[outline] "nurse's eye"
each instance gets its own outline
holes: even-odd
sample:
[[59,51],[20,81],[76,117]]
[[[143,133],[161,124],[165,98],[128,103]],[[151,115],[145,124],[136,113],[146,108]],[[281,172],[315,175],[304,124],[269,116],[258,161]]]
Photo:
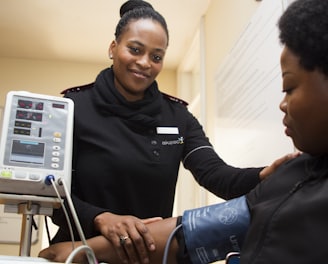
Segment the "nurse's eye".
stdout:
[[130,52],[133,54],[139,54],[140,53],[140,49],[136,47],[129,47]]
[[160,63],[163,59],[163,57],[159,55],[154,55],[153,54],[152,59],[155,63]]

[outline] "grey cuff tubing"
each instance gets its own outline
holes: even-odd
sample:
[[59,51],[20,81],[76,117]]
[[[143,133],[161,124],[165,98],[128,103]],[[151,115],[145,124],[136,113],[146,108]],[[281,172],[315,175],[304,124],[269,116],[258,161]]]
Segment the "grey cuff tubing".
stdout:
[[182,226],[187,250],[192,263],[209,263],[215,261],[224,259],[229,252],[236,251],[240,251],[241,246],[245,237],[250,221],[250,215],[245,196],[243,196],[225,202],[204,207],[185,211],[182,217]]

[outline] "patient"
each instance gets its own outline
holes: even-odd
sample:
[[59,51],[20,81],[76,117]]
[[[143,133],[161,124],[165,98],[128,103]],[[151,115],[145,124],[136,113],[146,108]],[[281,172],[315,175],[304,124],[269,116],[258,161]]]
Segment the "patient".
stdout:
[[[327,263],[328,253],[328,136],[328,0],[297,0],[291,4],[281,17],[278,24],[280,32],[280,40],[284,47],[281,56],[281,65],[283,82],[282,90],[285,95],[279,107],[284,114],[283,122],[286,135],[292,139],[296,147],[304,153],[300,156],[283,164],[268,178],[260,183],[255,189],[245,196],[247,205],[250,215],[250,223],[242,245],[241,254],[241,263],[265,264],[290,263]],[[169,218],[146,225],[155,238],[156,252],[150,252],[150,263],[161,263],[167,239],[177,224],[177,218]],[[189,259],[190,253],[185,238],[185,228],[178,231],[178,239],[174,238],[170,247],[168,263],[191,263]],[[112,248],[110,242],[100,236],[88,240],[88,244],[94,251],[99,260],[110,263],[120,263]],[[39,256],[55,261],[64,261],[72,250],[69,242],[54,245],[41,251]],[[78,262],[86,261],[83,252],[74,259]],[[207,227],[209,231],[214,230],[218,227],[214,224]],[[132,246],[127,239],[125,246]]]

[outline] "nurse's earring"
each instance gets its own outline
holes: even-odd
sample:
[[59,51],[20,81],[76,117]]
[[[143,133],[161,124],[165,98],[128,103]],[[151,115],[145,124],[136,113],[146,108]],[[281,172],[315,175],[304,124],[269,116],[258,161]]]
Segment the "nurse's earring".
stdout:
[[113,58],[112,54],[109,54],[109,58],[112,59],[113,59]]

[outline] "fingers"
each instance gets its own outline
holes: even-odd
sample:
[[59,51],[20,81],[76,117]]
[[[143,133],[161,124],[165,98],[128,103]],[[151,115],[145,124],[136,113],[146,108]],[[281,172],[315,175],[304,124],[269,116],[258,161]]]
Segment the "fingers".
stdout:
[[107,218],[106,227],[104,225],[105,221],[100,229],[102,234],[102,235],[106,237],[114,247],[116,253],[123,263],[142,263],[146,264],[149,263],[149,251],[155,250],[155,243],[145,223],[158,221],[163,218],[152,218],[141,220],[135,217],[131,216],[120,216],[111,214],[109,218]]
[[154,217],[152,218],[143,219],[140,221],[144,224],[148,224],[162,220],[164,219],[161,217]]
[[[129,234],[125,231],[121,231],[121,233],[126,232],[126,235],[116,235],[116,238],[114,244],[117,254],[121,260],[125,263],[149,263],[149,259],[148,252],[144,239],[140,233],[134,228],[130,228]],[[153,240],[147,238],[150,244],[154,244]],[[113,238],[110,240],[113,241]]]
[[142,236],[143,240],[144,243],[149,251],[155,251],[156,247],[155,248],[155,243],[154,239],[152,235],[145,224],[147,223],[147,224],[159,221],[160,220],[162,220],[162,218],[158,217],[156,218],[147,219],[150,221],[145,220],[137,223],[136,222],[136,227],[140,235]]
[[284,157],[279,158],[273,162],[270,166],[266,167],[261,171],[259,175],[261,180],[265,179],[267,177],[272,174],[275,170],[285,162],[289,160],[293,159],[299,156],[302,153],[297,151],[297,152],[292,153],[282,156]]
[[139,232],[134,231],[129,234],[129,237],[125,236],[121,236],[120,239],[120,244],[123,249],[128,257],[129,261],[129,263],[149,263],[148,251],[142,236],[138,233]]
[[[122,231],[120,231],[120,228],[116,228],[112,227],[106,233],[102,233],[103,236],[107,238],[107,240],[111,243],[113,247],[115,252],[120,260],[124,263],[129,263],[129,259],[136,259],[136,254],[130,252],[131,256],[129,257],[125,249],[126,244],[130,243],[128,234],[125,232],[123,228],[122,227]],[[121,234],[126,234],[124,235]]]
[[298,156],[299,154],[299,152],[294,152],[296,153],[291,153],[284,156],[276,160],[272,163],[272,166],[276,168],[280,166],[281,164]]
[[130,263],[145,263],[145,264],[149,263],[149,250],[155,250],[155,243],[147,227],[139,219],[135,219],[131,226],[128,226],[127,231],[125,231],[127,235],[120,235],[120,243],[121,247],[125,250],[125,252],[129,259]]
[[[122,261],[124,263],[137,263],[137,257],[135,252],[131,246],[132,244],[128,236],[126,235],[122,235],[117,237],[116,241],[113,242],[113,238],[111,241],[114,246],[116,252],[118,256]],[[126,251],[126,248],[130,250]]]
[[[135,248],[137,253],[138,258],[141,262],[142,263],[149,263],[149,251],[154,251],[155,249],[155,242],[151,234],[145,224],[138,220],[135,224],[135,229],[132,229],[134,230],[130,232],[130,238],[133,243],[133,248]],[[125,244],[126,246],[125,248],[132,251],[132,247],[130,248],[126,248],[130,245],[129,244]]]

